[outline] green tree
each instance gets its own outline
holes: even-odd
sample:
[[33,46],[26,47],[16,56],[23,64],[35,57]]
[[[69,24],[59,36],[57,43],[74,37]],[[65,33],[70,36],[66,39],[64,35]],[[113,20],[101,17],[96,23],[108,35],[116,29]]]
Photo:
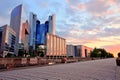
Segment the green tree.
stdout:
[[100,57],[99,50],[97,48],[93,48],[95,49],[91,52],[90,56],[93,57]]
[[90,56],[93,57],[108,58],[110,58],[114,57],[113,54],[112,54],[108,52],[104,49],[98,48],[94,48],[94,50],[92,51]]
[[44,57],[45,53],[44,54],[45,50],[45,49],[41,47],[38,47],[37,50],[37,55],[41,57]]

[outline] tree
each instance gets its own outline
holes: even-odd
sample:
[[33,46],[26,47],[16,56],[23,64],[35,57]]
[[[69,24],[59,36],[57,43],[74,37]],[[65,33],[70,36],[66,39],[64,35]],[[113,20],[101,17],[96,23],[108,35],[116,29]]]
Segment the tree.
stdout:
[[118,57],[120,57],[120,51],[118,54]]
[[94,50],[92,51],[90,56],[93,57],[108,58],[110,58],[114,57],[113,54],[112,54],[108,52],[104,49],[98,48],[94,48]]
[[97,48],[93,48],[95,49],[90,53],[90,57],[100,57],[99,50]]
[[45,49],[42,47],[38,47],[37,50],[37,55],[41,57],[44,57],[45,54],[44,53]]

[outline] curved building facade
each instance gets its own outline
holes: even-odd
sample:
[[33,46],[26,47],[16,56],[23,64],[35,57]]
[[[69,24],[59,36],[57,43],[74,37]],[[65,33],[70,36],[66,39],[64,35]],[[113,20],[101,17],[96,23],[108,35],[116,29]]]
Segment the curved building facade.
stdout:
[[16,45],[15,51],[16,55],[18,53],[19,45],[19,38],[21,27],[21,19],[22,9],[22,5],[20,5],[16,7],[12,10],[11,15],[10,26],[16,33],[16,40],[15,47]]
[[[13,9],[11,13],[10,26],[16,33],[16,38],[15,47],[16,45],[15,52],[16,56],[18,53],[19,47],[22,48],[20,47],[22,43],[24,45],[23,48],[24,50],[26,46],[26,42],[24,42],[24,38],[23,40],[24,36],[28,35],[29,31],[28,28],[29,30],[29,25],[27,21],[26,22],[27,19],[24,11],[23,8],[22,4],[20,5],[19,5]],[[27,50],[28,52],[28,47]],[[27,42],[28,44],[28,41]]]

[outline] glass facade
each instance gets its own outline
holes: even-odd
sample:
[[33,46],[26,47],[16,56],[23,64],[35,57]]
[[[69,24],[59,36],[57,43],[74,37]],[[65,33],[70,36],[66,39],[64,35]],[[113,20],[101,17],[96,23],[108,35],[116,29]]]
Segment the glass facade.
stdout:
[[35,46],[36,34],[36,27],[37,15],[33,13],[30,13],[29,26],[30,24],[30,38],[29,36],[30,40],[29,38],[30,42],[29,40],[30,44],[31,49],[33,49],[35,50]]
[[19,53],[18,52],[19,46],[20,39],[19,41],[20,37],[21,23],[22,9],[22,5],[20,5],[16,7],[12,10],[11,14],[10,27],[16,32],[16,36],[15,47],[15,54]]
[[44,24],[40,24],[40,21],[37,21],[36,24],[36,43],[37,45],[41,45],[46,44],[46,35],[48,31],[48,22],[47,22]]

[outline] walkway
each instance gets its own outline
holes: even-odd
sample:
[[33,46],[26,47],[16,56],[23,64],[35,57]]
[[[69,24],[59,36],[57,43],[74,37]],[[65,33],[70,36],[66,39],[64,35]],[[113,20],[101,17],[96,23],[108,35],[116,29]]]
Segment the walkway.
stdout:
[[117,73],[120,73],[120,67],[117,67],[115,61],[115,59],[103,59],[101,60],[97,60],[82,62],[72,63],[66,64],[62,64],[50,66],[41,67],[37,67],[26,69],[16,70],[0,72],[0,80],[117,80],[115,79],[120,80],[120,74]]

